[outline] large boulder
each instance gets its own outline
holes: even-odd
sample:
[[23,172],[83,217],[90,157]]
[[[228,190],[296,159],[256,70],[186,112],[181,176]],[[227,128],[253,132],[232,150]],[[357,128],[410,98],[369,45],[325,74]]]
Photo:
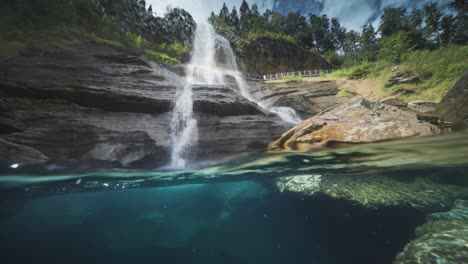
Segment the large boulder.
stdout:
[[397,106],[376,102],[371,102],[364,99],[358,99],[348,103],[342,104],[332,109],[323,112],[303,122],[285,133],[278,139],[269,145],[269,150],[306,151],[315,148],[323,147],[337,142],[344,143],[364,143],[381,141],[416,136],[424,136],[438,134],[440,128],[424,120],[431,120],[427,116],[423,116],[414,111],[404,107]]
[[[177,90],[183,88],[185,81],[180,76],[144,58],[133,55],[127,51],[99,45],[76,46],[77,53],[47,53],[14,58],[6,62],[0,62],[0,92],[2,112],[0,118],[0,148],[15,151],[0,156],[0,162],[51,162],[104,164],[103,166],[121,167],[152,168],[168,165],[171,153],[170,125],[172,117],[171,111]],[[240,155],[264,151],[268,144],[289,127],[276,116],[267,113],[255,104],[241,96],[235,88],[220,86],[193,86],[194,114],[199,124],[199,145],[193,162],[224,159]]]
[[450,211],[441,213],[435,213],[428,216],[427,221],[424,225],[417,228],[416,233],[417,237],[408,244],[403,251],[397,257],[394,264],[426,264],[449,263],[468,263],[468,201],[464,200],[457,200]]
[[451,90],[450,90],[435,109],[435,115],[439,116],[442,121],[450,122],[454,123],[454,128],[464,128],[468,127],[468,71],[466,71]]
[[282,177],[276,179],[276,183],[280,191],[298,193],[305,196],[326,196],[335,199],[348,201],[356,205],[374,209],[392,206],[405,207],[412,207],[419,210],[429,212],[433,212],[446,209],[452,204],[455,199],[468,197],[468,188],[452,184],[446,184],[438,182],[437,179],[424,176],[419,177],[415,180],[399,179],[381,174],[377,175],[370,174],[354,175],[333,174],[321,175],[305,175]]

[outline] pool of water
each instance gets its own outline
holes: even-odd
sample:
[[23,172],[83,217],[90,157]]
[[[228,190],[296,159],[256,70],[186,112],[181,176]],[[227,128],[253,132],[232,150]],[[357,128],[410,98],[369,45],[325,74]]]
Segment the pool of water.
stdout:
[[[339,149],[308,153],[269,154],[209,167],[184,170],[125,171],[121,170],[94,171],[87,168],[67,168],[52,164],[43,167],[2,164],[0,180],[0,259],[5,263],[315,263],[392,263],[395,257],[414,236],[415,228],[424,223],[429,212],[448,209],[452,200],[443,198],[435,206],[420,197],[409,197],[411,203],[380,203],[375,194],[355,193],[382,179],[400,188],[414,188],[414,195],[447,195],[447,190],[456,190],[462,199],[468,184],[468,133],[361,145]],[[281,179],[308,179],[312,174],[318,181],[309,184],[323,185],[321,191],[312,186],[305,190],[299,185],[280,187]],[[337,182],[331,184],[330,189],[343,184],[342,179],[349,185],[332,193],[326,185],[331,179]],[[349,189],[355,184],[361,184],[355,189]]]

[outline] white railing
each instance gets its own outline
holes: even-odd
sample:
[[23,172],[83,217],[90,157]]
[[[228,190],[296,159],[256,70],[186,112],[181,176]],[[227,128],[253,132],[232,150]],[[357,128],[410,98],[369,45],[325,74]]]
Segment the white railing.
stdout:
[[337,71],[335,70],[305,70],[303,71],[286,72],[280,73],[268,74],[264,75],[254,74],[246,74],[246,78],[249,80],[258,81],[264,81],[277,80],[286,78],[291,77],[317,77],[323,74],[327,74]]

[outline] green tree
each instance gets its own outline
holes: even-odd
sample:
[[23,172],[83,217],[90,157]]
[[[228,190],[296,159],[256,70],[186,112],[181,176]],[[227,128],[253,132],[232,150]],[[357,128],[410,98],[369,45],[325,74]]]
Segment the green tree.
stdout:
[[234,5],[231,12],[231,14],[229,16],[229,21],[231,26],[233,26],[236,30],[239,29],[240,23],[240,22],[236,7]]
[[389,36],[400,31],[408,31],[408,18],[406,15],[406,9],[401,7],[397,8],[385,8],[382,17],[381,15],[381,20],[379,30],[383,36]]
[[379,52],[380,59],[386,60],[392,63],[399,63],[404,60],[408,53],[412,51],[413,49],[410,42],[409,33],[405,31],[401,31],[397,33],[389,36],[385,36],[381,38],[381,48]]
[[361,57],[366,60],[371,61],[373,61],[377,59],[377,54],[379,47],[379,45],[377,37],[377,33],[372,24],[368,24],[363,27],[363,30],[359,40]]
[[[454,0],[449,4],[449,8],[456,11],[457,15],[454,18],[454,28],[451,34],[452,34],[451,39],[449,44],[453,43],[465,45],[468,41],[468,5],[467,0]],[[446,24],[449,19],[446,19]]]
[[308,24],[305,17],[298,12],[290,12],[285,16],[284,23],[283,34],[292,36],[298,44],[307,49],[309,49],[313,46],[313,42],[312,33]]
[[353,30],[352,30],[346,33],[346,35],[345,50],[344,48],[347,58],[351,59],[352,61],[356,61],[358,57],[359,51],[359,45],[360,37],[359,33]]
[[227,3],[223,3],[223,7],[221,9],[218,17],[220,21],[218,23],[220,22],[221,23],[224,25],[228,25],[230,19],[230,13],[228,8],[226,4]]
[[250,8],[248,4],[245,0],[243,0],[239,10],[240,12],[240,27],[242,31],[247,32],[248,30],[248,23],[250,12]]
[[333,34],[330,31],[330,21],[326,15],[318,16],[314,14],[309,14],[309,22],[311,26],[311,31],[315,42],[319,52],[324,53],[327,51],[333,50],[334,52],[335,47],[333,42],[334,38]]
[[332,18],[331,21],[331,31],[333,35],[334,39],[335,49],[338,50],[342,50],[344,53],[346,42],[346,28],[342,27],[339,22],[337,18]]
[[428,28],[431,32],[431,33],[436,35],[437,39],[437,41],[441,47],[443,44],[442,39],[440,33],[440,26],[442,15],[441,11],[437,8],[437,3],[432,3],[424,6],[425,20],[425,22]]

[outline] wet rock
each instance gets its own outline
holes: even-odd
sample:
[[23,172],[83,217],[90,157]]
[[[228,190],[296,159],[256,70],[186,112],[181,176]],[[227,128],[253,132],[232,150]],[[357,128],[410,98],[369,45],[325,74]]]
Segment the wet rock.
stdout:
[[453,127],[461,129],[468,127],[468,70],[463,75],[457,82],[454,87],[450,90],[438,105],[435,110],[434,114],[440,117],[440,120],[453,123]]
[[[172,114],[171,109],[177,91],[185,85],[184,79],[172,72],[142,57],[138,57],[126,51],[98,45],[85,45],[75,47],[79,52],[57,54],[53,53],[14,58],[7,63],[0,62],[0,85],[2,100],[9,110],[0,120],[3,126],[0,138],[12,143],[34,149],[48,157],[52,161],[59,161],[64,164],[76,164],[82,162],[120,167],[155,168],[169,163],[171,149],[170,126]],[[241,96],[235,88],[219,86],[197,86],[193,88],[194,110],[199,126],[199,151],[193,158],[195,162],[208,159],[219,160],[239,155],[263,151],[268,144],[290,126],[284,123],[278,117],[266,113],[255,104]]]
[[459,198],[468,197],[468,188],[456,185],[446,184],[439,183],[429,177],[419,177],[413,181],[404,180],[400,180],[383,175],[330,175],[308,175],[284,177],[276,179],[276,184],[281,191],[285,191],[299,193],[308,196],[317,196],[324,195],[336,199],[349,201],[357,205],[375,209],[389,206],[410,207],[427,212],[432,212],[445,209],[451,205],[454,200]]
[[19,132],[20,132],[26,129],[26,127],[24,123],[18,121],[6,116],[1,116],[0,114],[0,134]]
[[49,158],[39,151],[33,148],[26,146],[18,144],[13,143],[2,139],[0,139],[0,158],[1,162],[8,163],[18,163],[22,164],[27,163],[39,163],[46,162]]
[[281,106],[290,107],[296,111],[302,118],[308,118],[340,103],[348,100],[342,97],[336,97],[339,91],[339,87],[335,81],[305,81],[298,83],[292,83],[264,82],[256,83],[256,90],[251,91],[252,96],[263,102],[269,106]]
[[390,87],[394,85],[401,84],[415,84],[421,82],[421,79],[417,74],[413,73],[405,72],[401,72],[394,75],[394,76],[390,78],[384,86],[386,87]]
[[421,119],[418,113],[410,109],[403,107],[399,107],[377,102],[371,102],[363,99],[359,99],[343,104],[339,105],[332,109],[323,112],[303,122],[285,133],[278,139],[269,145],[269,150],[278,151],[284,150],[289,151],[306,151],[316,148],[325,147],[331,143],[337,142],[350,143],[361,143],[381,141],[407,137],[433,135],[439,133],[439,128],[432,124]]
[[437,105],[437,104],[431,101],[423,100],[418,100],[408,103],[408,108],[413,109],[413,110],[425,113],[432,113],[434,112]]
[[416,233],[416,239],[412,240],[397,257],[394,264],[404,264],[408,263],[415,264],[422,263],[420,264],[453,263],[468,263],[468,201],[464,200],[457,200],[450,211],[441,213],[435,213],[428,216],[427,221],[424,225],[417,228]]

